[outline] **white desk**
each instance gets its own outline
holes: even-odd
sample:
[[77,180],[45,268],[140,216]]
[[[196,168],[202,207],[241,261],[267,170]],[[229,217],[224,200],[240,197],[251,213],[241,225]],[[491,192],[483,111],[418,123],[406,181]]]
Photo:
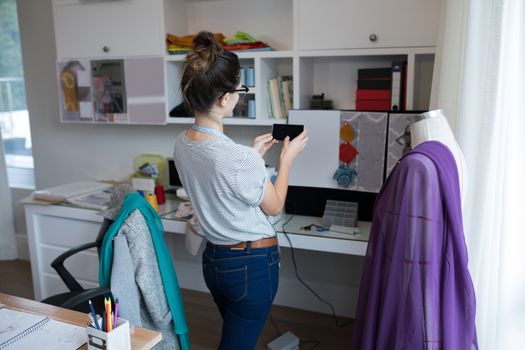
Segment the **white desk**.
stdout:
[[[94,241],[98,233],[103,217],[95,210],[85,209],[62,205],[43,205],[25,201],[25,212],[34,289],[36,301],[67,290],[65,286],[50,265],[55,258],[69,249],[78,245]],[[294,248],[350,255],[365,255],[370,226],[368,222],[359,222],[360,234],[355,236],[346,234],[332,232],[302,231],[298,228],[313,223],[320,224],[322,218],[303,216],[294,216],[285,227]],[[96,249],[91,249],[76,254],[65,262],[66,267],[79,282],[86,288],[98,287],[98,258]],[[178,201],[170,201],[167,205],[159,207],[165,234],[184,234],[187,222],[171,219],[173,212],[178,206]],[[192,262],[183,261],[177,263],[177,269],[188,269],[187,273],[180,273],[181,283],[182,288],[197,289],[205,288],[203,282],[186,276],[200,275],[200,267]],[[288,241],[282,232],[282,225],[291,216],[286,216],[275,224],[281,246],[289,247]],[[166,237],[169,245],[173,241],[172,237]]]
[[[278,234],[279,244],[285,247],[289,247],[289,242],[282,231],[286,231],[293,247],[302,249],[364,256],[366,252],[370,231],[371,223],[362,221],[358,222],[358,227],[361,233],[354,235],[330,231],[318,232],[313,228],[309,231],[301,230],[301,227],[313,224],[321,225],[321,218],[308,216],[294,215],[286,215],[280,220],[274,226]],[[286,223],[283,230],[283,223]]]
[[[286,223],[284,228],[287,233],[294,248],[327,252],[365,256],[369,236],[371,223],[362,221],[358,222],[358,226],[360,233],[355,235],[330,231],[318,232],[313,227],[311,231],[302,230],[301,227],[313,224],[321,225],[321,217],[306,216],[298,215],[285,215],[273,225],[278,234],[279,244],[285,247],[289,247],[289,242],[284,234],[282,225]],[[164,206],[159,207],[165,232],[176,233],[184,233],[185,227],[185,222],[173,219],[172,215],[176,210],[180,201],[178,200],[168,201]]]

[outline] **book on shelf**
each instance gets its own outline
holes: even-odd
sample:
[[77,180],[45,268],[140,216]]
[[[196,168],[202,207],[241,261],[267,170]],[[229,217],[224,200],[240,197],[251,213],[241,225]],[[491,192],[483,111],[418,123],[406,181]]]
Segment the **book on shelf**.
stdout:
[[271,118],[278,119],[286,119],[288,116],[288,111],[293,107],[293,81],[291,76],[280,76],[268,80],[267,85],[269,109],[269,114]]
[[356,99],[359,100],[390,100],[391,98],[391,91],[389,90],[375,90],[359,89],[357,90],[356,91]]
[[360,110],[387,111],[385,110],[400,111],[405,110],[406,88],[406,62],[396,61],[391,63],[391,67],[373,68],[358,69],[358,77],[355,101],[355,109]]
[[388,111],[390,108],[390,100],[386,99],[387,100],[357,100],[356,103],[356,110],[380,111]]
[[358,69],[358,80],[371,80],[378,79],[382,80],[387,79],[385,80],[391,79],[391,68],[389,67],[385,67],[381,68],[368,68]]
[[283,97],[284,103],[285,117],[288,118],[290,108],[291,109],[293,109],[293,80],[291,76],[286,76],[282,78],[282,83]]
[[401,111],[406,111],[406,105],[407,87],[407,61],[403,62],[402,71],[402,76],[401,101]]
[[402,62],[397,61],[392,63],[392,76],[391,99],[391,103],[390,110],[395,111],[401,111],[402,109],[401,101],[402,91],[402,66],[403,66]]
[[368,79],[358,80],[358,89],[369,90],[391,90],[391,84],[392,82],[390,78],[386,79]]
[[268,92],[270,103],[272,115],[272,118],[277,119],[283,119],[280,103],[279,93],[277,81],[275,78],[268,80]]

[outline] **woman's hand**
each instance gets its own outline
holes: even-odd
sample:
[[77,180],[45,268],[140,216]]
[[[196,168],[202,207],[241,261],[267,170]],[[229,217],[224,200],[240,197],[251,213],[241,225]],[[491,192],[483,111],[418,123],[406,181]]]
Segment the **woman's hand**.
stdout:
[[256,137],[253,142],[252,147],[253,148],[257,150],[260,154],[262,156],[275,144],[279,141],[273,139],[273,138],[271,133],[267,133]]
[[289,137],[287,136],[284,141],[280,156],[280,161],[283,162],[291,163],[296,156],[303,150],[308,140],[307,130],[305,130],[291,141]]

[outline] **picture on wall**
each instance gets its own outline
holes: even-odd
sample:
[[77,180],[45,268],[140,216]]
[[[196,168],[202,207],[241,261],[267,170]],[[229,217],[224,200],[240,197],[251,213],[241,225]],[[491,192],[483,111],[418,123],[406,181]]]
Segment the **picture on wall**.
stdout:
[[124,123],[128,123],[126,96],[125,90],[124,67],[124,60],[91,60],[91,75],[93,95],[94,122]]
[[68,61],[61,61],[57,63],[57,74],[59,98],[59,108],[62,121],[71,122],[93,122],[93,103],[91,91],[91,77],[90,64],[89,60],[70,60]]
[[386,164],[385,179],[387,178],[399,159],[406,153],[411,150],[410,125],[417,113],[389,113],[387,148],[386,157],[387,159]]
[[383,180],[387,123],[388,113],[382,112],[341,111],[340,119],[339,146],[339,168],[335,170],[333,178],[337,183],[338,188],[366,192],[378,192],[382,186]]

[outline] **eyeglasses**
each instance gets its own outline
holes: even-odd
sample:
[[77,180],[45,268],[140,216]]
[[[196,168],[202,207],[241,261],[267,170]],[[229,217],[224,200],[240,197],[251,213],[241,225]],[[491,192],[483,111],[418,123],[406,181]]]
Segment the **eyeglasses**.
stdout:
[[243,84],[242,83],[241,88],[230,91],[233,92],[240,92],[245,93],[245,94],[249,92],[249,88],[245,85]]
[[219,96],[219,99],[223,97],[226,93],[231,93],[238,92],[240,100],[244,100],[248,93],[250,89],[246,85],[242,84],[241,87],[241,88],[225,92]]
[[246,102],[246,98],[250,89],[246,85],[242,84],[241,87],[241,88],[229,91],[230,92],[226,92],[220,96],[219,98],[220,98],[225,95],[224,94],[229,93],[239,92],[239,97],[238,104],[243,104]]

